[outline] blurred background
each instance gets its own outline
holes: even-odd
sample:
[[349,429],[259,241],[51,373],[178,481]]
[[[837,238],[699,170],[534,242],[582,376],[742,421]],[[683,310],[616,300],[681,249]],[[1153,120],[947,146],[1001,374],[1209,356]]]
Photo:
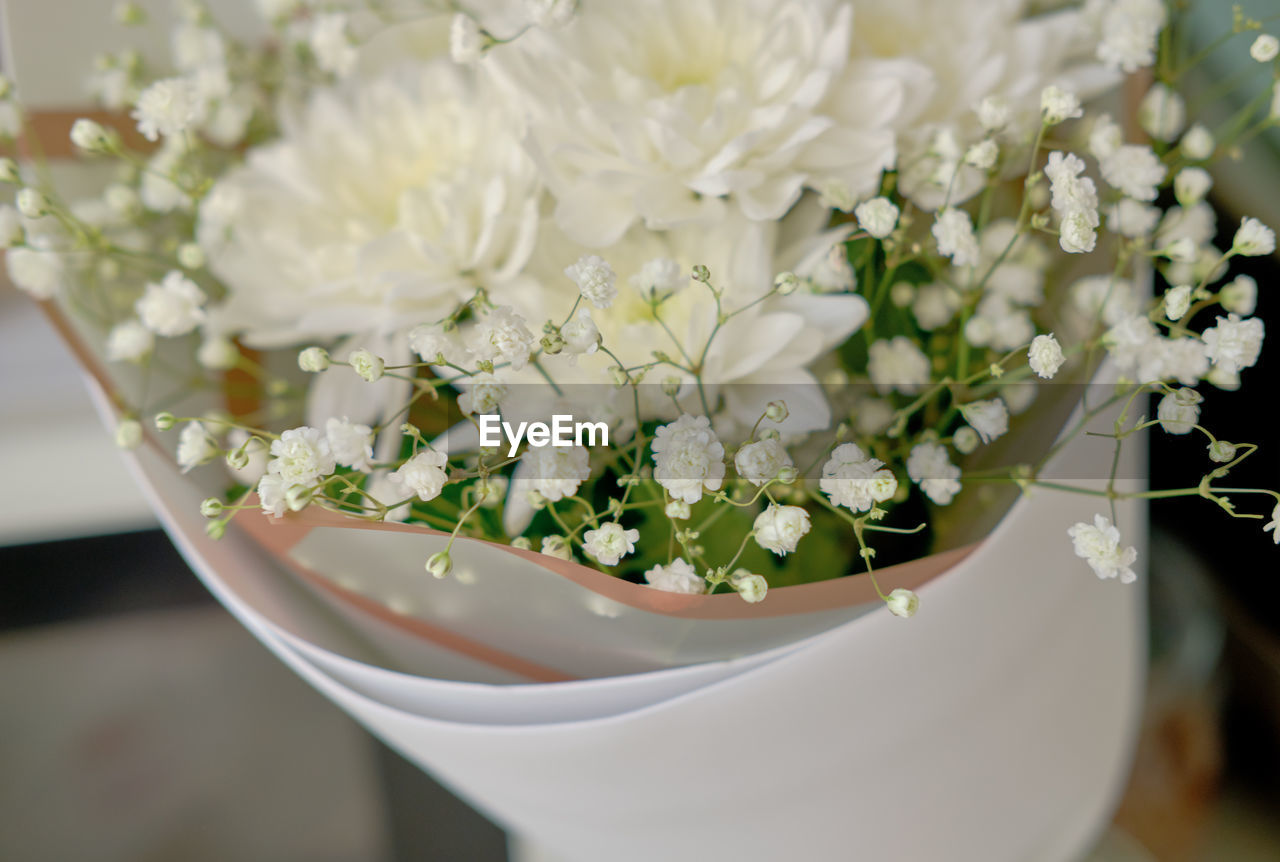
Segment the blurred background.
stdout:
[[[535,858],[425,775],[389,751],[278,663],[206,593],[158,527],[89,403],[74,362],[31,303],[0,281],[0,539],[0,860],[358,860]],[[1280,551],[1254,522],[1231,522],[1199,500],[1154,505],[1150,554],[1151,666],[1145,723],[1126,798],[1092,858],[1099,860],[1280,860]],[[70,109],[93,51],[101,49],[112,3],[68,0],[0,2],[0,56],[9,70],[18,61],[23,97],[49,107]],[[1241,393],[1210,392],[1204,409],[1227,439],[1264,444],[1250,466],[1257,485],[1280,486],[1280,439],[1268,399],[1280,391],[1280,348],[1270,343]],[[1242,213],[1280,228],[1280,129],[1253,142],[1247,156],[1216,168],[1213,198],[1225,248]],[[1199,442],[1154,434],[1150,454],[1168,488],[1196,483],[1201,461]],[[1280,263],[1254,258],[1245,269],[1259,284],[1258,313],[1280,339]],[[1269,73],[1247,59],[1248,36],[1240,36],[1206,66],[1202,83]],[[52,53],[11,35],[58,10],[80,10]],[[1230,25],[1230,2],[1197,0],[1197,32],[1212,40]],[[1277,11],[1275,0],[1244,5],[1257,18]],[[156,2],[156,31],[163,35],[165,2]],[[1225,118],[1235,105],[1209,104]]]

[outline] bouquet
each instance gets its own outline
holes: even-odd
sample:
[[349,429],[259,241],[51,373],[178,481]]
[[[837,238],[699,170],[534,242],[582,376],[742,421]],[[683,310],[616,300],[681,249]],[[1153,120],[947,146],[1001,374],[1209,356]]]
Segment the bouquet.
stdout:
[[[1280,122],[1280,41],[1238,9],[1210,50],[1247,50],[1260,71],[1241,111],[1219,126],[1194,118],[1181,85],[1208,53],[1187,48],[1181,19],[1159,0],[1090,0],[1080,3],[896,0],[536,0],[501,2],[259,0],[259,39],[224,26],[212,4],[180,0],[165,62],[127,51],[99,56],[88,86],[104,110],[75,120],[65,137],[106,180],[90,197],[61,191],[39,153],[58,151],[6,80],[0,87],[0,133],[19,138],[30,159],[0,162],[15,202],[0,206],[0,238],[10,279],[42,304],[105,392],[122,449],[164,454],[195,489],[210,538],[241,528],[331,600],[536,681],[618,674],[746,656],[754,668],[875,606],[907,619],[921,607],[916,587],[961,561],[1021,496],[1082,495],[1094,512],[1051,525],[1062,552],[1102,579],[1137,580],[1142,501],[1193,495],[1280,538],[1280,492],[1230,480],[1257,445],[1215,436],[1200,391],[1240,388],[1263,347],[1256,282],[1233,270],[1237,259],[1275,251],[1273,229],[1245,216],[1228,248],[1216,248],[1212,166]],[[1196,486],[1150,492],[1131,467],[1151,433],[1195,437],[1205,472]],[[252,624],[256,633],[311,679],[306,649]],[[114,13],[123,27],[153,27],[141,5],[121,2]],[[350,707],[372,725],[395,728],[397,719]],[[380,576],[397,590],[362,596]]]

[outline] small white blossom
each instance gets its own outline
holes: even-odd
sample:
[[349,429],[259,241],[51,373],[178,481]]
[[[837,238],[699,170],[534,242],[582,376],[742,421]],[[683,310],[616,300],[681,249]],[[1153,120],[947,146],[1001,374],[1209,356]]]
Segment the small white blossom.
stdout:
[[654,477],[673,498],[692,504],[701,499],[704,488],[713,492],[720,488],[725,471],[723,447],[711,427],[707,417],[682,414],[676,421],[657,428],[652,445],[652,456],[655,464]]
[[1252,277],[1242,274],[1219,290],[1219,301],[1224,309],[1242,316],[1247,316],[1255,313],[1257,301],[1257,283]]
[[738,593],[740,597],[749,603],[757,603],[763,600],[767,594],[768,586],[767,580],[760,575],[753,574],[744,569],[738,569],[729,577],[728,582]]
[[1134,547],[1120,548],[1120,532],[1105,516],[1097,514],[1092,525],[1080,522],[1069,528],[1068,533],[1072,541],[1075,554],[1085,560],[1100,579],[1119,578],[1122,583],[1131,583],[1137,578],[1131,567],[1138,557]]
[[835,448],[823,468],[819,487],[830,499],[834,506],[845,506],[855,512],[869,511],[876,503],[891,499],[897,490],[897,479],[890,470],[885,469],[882,461],[868,456],[854,443],[845,443]]
[[480,374],[458,383],[466,389],[457,398],[458,408],[463,415],[486,415],[500,412],[502,401],[507,397],[508,387],[492,374]]
[[229,470],[236,481],[248,486],[255,486],[266,471],[269,457],[267,444],[259,437],[254,436],[242,428],[232,428],[228,433],[227,451],[225,457],[225,461]]
[[635,551],[635,542],[639,540],[639,531],[635,529],[625,529],[617,522],[605,522],[599,528],[586,531],[583,537],[583,551],[604,565],[612,566],[618,564],[623,557]]
[[298,356],[298,365],[301,370],[311,373],[318,373],[327,370],[331,364],[331,359],[327,350],[317,345],[303,349]]
[[117,425],[113,437],[115,445],[122,450],[131,450],[136,448],[141,444],[143,437],[143,429],[141,423],[134,419],[123,419]]
[[207,295],[193,282],[179,271],[169,271],[160,284],[152,283],[147,284],[143,296],[135,303],[135,308],[143,324],[156,334],[167,337],[181,336],[192,331],[206,319],[203,307]]
[[56,253],[36,250],[26,247],[9,249],[5,254],[6,271],[13,284],[37,300],[50,299],[60,290],[64,282],[65,269],[62,257]]
[[[661,257],[648,260],[630,279],[630,286],[647,299],[652,298],[662,299],[672,295],[687,287],[690,281],[689,274],[672,258]],[[612,272],[606,263],[605,268]]]
[[982,99],[976,109],[979,122],[985,131],[989,133],[998,132],[1004,129],[1009,123],[1012,117],[1011,107],[1005,98],[995,93]]
[[616,275],[607,261],[596,255],[584,255],[575,263],[564,270],[566,276],[577,285],[582,296],[598,308],[603,309],[610,307],[617,294]]
[[216,442],[211,436],[201,422],[193,421],[184,426],[179,438],[176,457],[179,465],[184,473],[217,457],[218,449]]
[[1280,41],[1275,36],[1268,34],[1259,34],[1251,45],[1249,52],[1252,59],[1259,63],[1268,63],[1275,59],[1280,53]]
[[438,323],[420,325],[409,331],[408,338],[409,347],[425,362],[436,363],[442,356],[445,362],[460,366],[468,363],[468,351],[463,343],[456,327],[447,327]]
[[999,155],[999,146],[993,139],[985,139],[966,150],[964,160],[966,164],[978,170],[987,171],[994,167]]
[[350,422],[346,417],[340,418],[332,417],[326,420],[325,436],[331,453],[336,464],[349,467],[367,473],[371,468],[370,461],[373,456],[373,431],[369,426]]
[[541,553],[548,556],[567,561],[572,560],[572,550],[570,542],[561,536],[548,536],[541,539]]
[[532,488],[548,501],[555,502],[575,493],[580,485],[590,474],[589,451],[584,447],[575,445],[568,447],[548,446],[528,448],[521,459],[522,477],[528,480]]
[[758,487],[776,478],[783,467],[792,466],[793,461],[779,440],[772,437],[743,445],[735,455],[735,466],[739,475]]
[[318,15],[312,20],[308,44],[319,68],[340,78],[346,78],[354,69],[358,54],[348,35],[347,26],[347,16],[339,13],[327,13]]
[[966,425],[956,430],[952,442],[957,451],[963,454],[970,454],[977,449],[981,442],[979,435],[972,427]]
[[73,144],[80,149],[90,153],[106,152],[111,148],[112,138],[106,129],[100,124],[88,118],[79,118],[73,123],[70,133],[70,138]]
[[50,213],[51,205],[49,198],[37,188],[26,187],[19,190],[15,198],[15,203],[19,212],[28,219],[38,219]]
[[520,371],[525,367],[537,344],[533,334],[528,328],[524,318],[508,306],[498,306],[479,325],[470,343],[471,350],[481,359],[508,362],[513,370]]
[[1156,207],[1150,206],[1126,197],[1117,202],[1109,211],[1107,223],[1109,229],[1127,238],[1139,238],[1149,236],[1155,229],[1161,217],[1161,211]]
[[966,422],[976,430],[984,443],[988,443],[1008,432],[1009,413],[1005,403],[1000,397],[961,405],[960,412]]
[[154,349],[154,334],[140,322],[136,320],[126,320],[114,326],[108,334],[105,349],[107,359],[114,362],[119,361],[140,362]]
[[138,96],[132,116],[137,122],[139,132],[149,141],[157,141],[161,136],[170,137],[179,135],[195,126],[202,118],[204,103],[194,82],[186,78],[170,78],[156,81]]
[[1199,394],[1189,389],[1181,389],[1176,392],[1167,394],[1161,400],[1157,408],[1157,420],[1166,433],[1176,435],[1184,435],[1190,433],[1198,423],[1201,409]]
[[1084,114],[1078,97],[1073,93],[1062,89],[1051,84],[1041,92],[1041,113],[1044,122],[1049,125],[1056,125],[1069,119],[1078,118]]
[[1216,147],[1216,142],[1211,132],[1202,124],[1196,123],[1185,132],[1180,142],[1180,146],[1183,155],[1192,160],[1201,161],[1209,159],[1213,154]]
[[799,506],[781,506],[771,503],[768,507],[755,518],[753,529],[756,542],[763,548],[781,556],[795,551],[799,540],[809,532],[811,526],[808,512]]
[[490,39],[470,15],[460,12],[455,14],[452,20],[449,35],[449,44],[450,56],[455,63],[462,65],[470,65],[478,62],[490,43]]
[[1230,374],[1238,374],[1241,370],[1251,367],[1257,362],[1265,334],[1264,323],[1260,318],[1254,317],[1242,320],[1238,315],[1231,313],[1225,318],[1218,316],[1216,325],[1202,332],[1202,338],[1206,348],[1206,354],[1215,369]]
[[978,262],[980,252],[969,214],[963,210],[948,208],[939,213],[932,228],[932,233],[937,243],[938,253],[950,258],[955,266],[967,266]]
[[1093,251],[1096,246],[1096,230],[1097,220],[1096,213],[1092,219],[1086,211],[1076,210],[1064,217],[1060,229],[1060,246],[1066,253],[1088,253]]
[[962,470],[951,462],[945,448],[937,443],[921,443],[913,447],[907,461],[908,475],[936,505],[949,505],[961,488],[960,478]]
[[919,604],[918,596],[913,591],[903,588],[895,588],[885,600],[887,609],[894,615],[903,618],[909,618],[917,612]]
[[665,505],[664,510],[664,514],[669,518],[673,520],[686,520],[690,518],[692,513],[690,505],[681,500],[672,500]]
[[1050,379],[1054,377],[1065,362],[1065,356],[1060,344],[1053,334],[1040,335],[1033,339],[1028,351],[1028,358],[1031,369],[1040,377],[1044,379]]
[[415,494],[422,502],[427,502],[439,496],[448,480],[446,469],[447,455],[428,446],[418,452],[388,477],[393,487],[401,490],[396,500]]
[[347,362],[355,373],[368,382],[374,382],[380,379],[385,373],[385,361],[364,348],[360,348],[348,353]]
[[1112,68],[1129,74],[1155,63],[1158,37],[1166,22],[1166,9],[1163,0],[1106,0],[1101,5],[1098,27],[1099,37],[1096,57]]
[[1155,139],[1167,142],[1175,141],[1186,124],[1186,107],[1184,99],[1179,93],[1163,84],[1157,83],[1150,88],[1139,105],[1138,118],[1140,126]]
[[1179,285],[1166,292],[1162,301],[1166,318],[1172,321],[1178,321],[1186,314],[1190,307],[1192,288],[1188,285]]
[[682,558],[676,558],[667,566],[658,565],[645,572],[645,580],[652,587],[669,592],[688,594],[702,594],[705,590],[705,581],[697,575],[692,565]]
[[1091,179],[1081,176],[1086,166],[1080,157],[1072,153],[1064,153],[1056,151],[1050,153],[1044,172],[1051,185],[1051,204],[1055,211],[1065,213],[1075,209],[1097,210],[1098,202],[1096,187]]
[[1275,235],[1273,230],[1255,218],[1245,217],[1233,238],[1232,251],[1245,256],[1259,256],[1271,254],[1275,249]]
[[1263,532],[1272,532],[1272,536],[1275,543],[1280,545],[1280,504],[1278,502],[1271,515],[1271,520],[1263,526]]
[[854,213],[860,227],[873,237],[883,239],[891,235],[897,224],[900,212],[898,207],[885,197],[876,197],[857,205],[854,209]]
[[271,457],[267,469],[270,474],[277,476],[284,482],[287,488],[295,486],[310,486],[334,471],[335,463],[327,438],[319,429],[307,426],[302,426],[284,431],[279,438],[271,442],[269,453]]
[[1089,138],[1089,151],[1100,161],[1112,155],[1124,144],[1123,131],[1119,124],[1115,122],[1109,114],[1102,114],[1097,117],[1092,126]]
[[911,303],[911,310],[922,330],[931,331],[941,328],[950,322],[962,305],[962,298],[958,291],[946,284],[939,283],[922,286],[917,290]]
[[928,358],[912,340],[905,336],[896,336],[891,339],[882,339],[872,343],[869,349],[868,374],[878,393],[884,393],[895,390],[909,395],[918,392],[922,386],[929,382],[931,369]]
[[224,371],[234,368],[240,360],[240,353],[233,341],[223,335],[207,335],[197,350],[196,355],[197,360],[201,366],[209,370],[218,371]]
[[1174,192],[1178,203],[1184,207],[1191,207],[1199,203],[1203,200],[1213,184],[1212,176],[1203,168],[1187,167],[1178,172],[1174,179]]
[[278,476],[269,473],[262,476],[257,483],[257,491],[260,505],[264,512],[276,518],[283,517],[287,504],[286,497],[287,487],[284,481]]
[[1166,169],[1151,147],[1143,145],[1124,145],[1100,161],[1100,170],[1106,182],[1129,197],[1142,201],[1153,201],[1156,197],[1158,188],[1165,178]]
[[601,334],[588,309],[584,308],[579,308],[575,316],[560,327],[560,334],[565,343],[565,350],[571,357],[577,355],[589,355],[595,353],[599,347],[601,340]]

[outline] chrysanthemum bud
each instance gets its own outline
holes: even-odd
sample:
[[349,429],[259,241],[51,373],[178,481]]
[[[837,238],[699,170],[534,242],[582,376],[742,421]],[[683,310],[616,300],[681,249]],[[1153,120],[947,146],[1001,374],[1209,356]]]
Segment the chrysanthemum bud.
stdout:
[[203,517],[211,519],[221,515],[225,508],[224,504],[215,497],[210,497],[203,500],[200,506],[200,511]]
[[124,419],[119,422],[115,429],[114,440],[117,447],[124,450],[131,450],[140,445],[143,437],[143,430],[141,425],[136,419]]
[[301,370],[314,373],[322,372],[329,368],[331,364],[329,353],[323,347],[313,346],[301,351],[298,356],[298,364]]
[[769,403],[766,408],[765,415],[769,420],[775,423],[780,423],[787,419],[789,415],[789,411],[785,402],[780,400],[776,400]]
[[800,279],[795,273],[787,271],[778,274],[775,279],[774,284],[774,288],[776,293],[781,296],[786,296],[795,292],[800,287]]
[[383,376],[385,368],[385,360],[362,348],[349,353],[348,362],[353,370],[361,377],[369,382],[375,382]]
[[50,201],[43,193],[36,189],[28,187],[20,190],[17,195],[15,201],[18,211],[28,218],[35,219],[47,215],[50,211]]
[[453,566],[451,557],[448,551],[442,551],[434,554],[429,557],[425,565],[425,569],[434,577],[438,579],[444,579],[451,571]]
[[1237,450],[1235,445],[1226,441],[1216,440],[1209,445],[1208,450],[1210,459],[1217,463],[1227,463],[1235,459]]
[[171,429],[176,424],[177,420],[173,413],[167,411],[163,411],[154,417],[154,422],[157,429],[161,431],[166,431]]
[[918,608],[919,602],[917,595],[913,591],[903,588],[897,588],[890,593],[886,600],[886,605],[889,611],[899,617],[908,618],[915,614]]

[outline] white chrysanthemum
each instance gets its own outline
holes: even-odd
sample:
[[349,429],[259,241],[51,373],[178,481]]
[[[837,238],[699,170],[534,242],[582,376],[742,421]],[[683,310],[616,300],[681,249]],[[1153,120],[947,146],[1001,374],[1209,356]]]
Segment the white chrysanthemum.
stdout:
[[1200,405],[1201,397],[1191,389],[1183,389],[1165,395],[1159,403],[1157,409],[1157,420],[1166,433],[1176,435],[1185,435],[1190,433],[1199,421],[1201,409]]
[[318,429],[306,425],[284,431],[278,439],[272,441],[269,451],[271,458],[267,468],[269,473],[280,478],[287,487],[313,485],[320,479],[331,474],[335,468],[335,461],[326,435]]
[[885,469],[882,461],[868,456],[854,443],[845,443],[835,448],[828,461],[824,464],[819,485],[821,491],[827,494],[834,506],[845,506],[855,512],[869,511],[876,503],[891,499],[897,489],[897,479],[890,470]]
[[970,265],[977,262],[979,247],[975,237],[972,223],[969,214],[962,210],[948,208],[939,213],[932,228],[932,233],[936,241],[939,253],[952,259],[953,264],[958,267]]
[[1232,250],[1242,255],[1249,256],[1258,256],[1271,254],[1275,250],[1276,244],[1275,234],[1270,228],[1255,218],[1246,217],[1242,221],[1233,238]]
[[585,255],[576,262],[565,269],[565,274],[578,288],[583,296],[597,308],[604,309],[609,308],[617,294],[616,275],[607,261],[597,255]]
[[702,594],[705,590],[705,581],[697,575],[692,565],[682,558],[676,558],[668,566],[658,565],[645,572],[645,580],[650,586],[663,591],[686,594]]
[[1120,548],[1120,532],[1105,516],[1097,514],[1092,525],[1081,522],[1074,525],[1068,530],[1075,554],[1085,560],[1101,580],[1119,577],[1122,583],[1131,583],[1137,578],[1131,567],[1138,557],[1134,547]]
[[1033,340],[1028,351],[1029,365],[1038,376],[1044,379],[1050,379],[1055,376],[1065,362],[1065,357],[1059,341],[1051,333],[1046,335],[1039,335]]
[[860,227],[873,237],[882,239],[888,237],[896,227],[900,213],[899,208],[886,198],[882,197],[877,197],[857,205],[854,209],[854,213]]
[[553,503],[576,493],[580,484],[590,476],[589,451],[584,447],[574,445],[569,447],[548,446],[531,447],[524,453],[513,477],[512,491],[534,490]]
[[907,461],[908,475],[936,505],[949,505],[961,488],[960,478],[962,470],[951,462],[945,448],[938,443],[922,443],[913,447]]
[[994,398],[961,405],[960,412],[967,423],[976,430],[984,443],[988,443],[1008,432],[1009,411],[1001,398]]
[[206,316],[203,306],[207,297],[196,284],[177,270],[168,273],[159,284],[147,283],[143,296],[135,303],[135,309],[142,323],[156,334],[167,337],[175,337],[191,332],[205,320]]
[[393,489],[393,499],[397,500],[416,495],[422,502],[427,502],[439,496],[448,480],[446,469],[447,455],[428,446],[417,453],[398,469],[389,475],[388,479]]
[[351,422],[345,418],[339,419],[331,416],[326,423],[325,434],[331,454],[337,464],[349,467],[359,471],[368,472],[371,468],[370,462],[373,457],[373,431],[369,426]]
[[583,549],[585,553],[604,565],[617,565],[623,557],[635,551],[635,542],[639,540],[639,531],[635,529],[625,529],[617,522],[607,522],[595,529],[587,530],[583,536]]
[[1144,145],[1124,145],[1100,161],[1100,167],[1103,178],[1113,187],[1129,197],[1142,201],[1151,201],[1155,199],[1159,186],[1166,176],[1166,168],[1151,148]]
[[444,60],[432,60],[391,75],[335,91],[320,90],[296,119],[288,121],[281,140],[250,151],[245,164],[224,176],[201,204],[198,234],[213,271],[229,290],[228,302],[219,312],[221,330],[245,333],[250,344],[283,345],[348,334],[399,331],[419,322],[442,319],[480,286],[493,290],[516,282],[532,247],[537,225],[538,180],[533,165],[520,151],[520,128],[468,74]]
[[1243,369],[1251,367],[1258,361],[1265,332],[1263,320],[1255,317],[1242,320],[1238,315],[1231,313],[1226,318],[1218,317],[1215,326],[1205,330],[1202,334],[1207,356],[1215,368],[1229,374],[1236,374]]
[[907,394],[913,394],[930,381],[930,364],[928,358],[912,340],[905,336],[896,336],[891,339],[883,339],[873,342],[869,350],[868,376],[878,392],[883,393],[895,390]]
[[199,123],[203,117],[205,103],[195,83],[186,77],[160,79],[140,93],[131,116],[137,121],[139,131],[148,141],[157,141],[162,136],[167,138],[182,134]]
[[108,334],[105,348],[106,356],[109,361],[121,361],[138,362],[145,358],[154,348],[155,339],[153,332],[137,320],[130,319],[115,325]]
[[217,444],[202,423],[193,421],[184,426],[179,438],[176,456],[179,465],[184,473],[217,457],[218,453]]
[[799,506],[781,506],[771,503],[768,507],[755,518],[753,529],[756,542],[763,548],[781,556],[795,551],[800,539],[809,532],[811,526],[808,512]]
[[1158,37],[1167,20],[1165,4],[1160,0],[1090,0],[1086,5],[1086,14],[1093,22],[1098,30],[1097,57],[1111,67],[1129,74],[1155,63]]
[[498,306],[483,318],[468,342],[469,350],[480,359],[507,363],[517,372],[524,368],[537,346],[537,341],[522,317],[509,306]]
[[725,472],[724,449],[711,428],[707,417],[683,414],[675,421],[657,428],[651,446],[655,465],[654,478],[674,498],[692,504],[700,500],[704,490],[719,491]]
[[727,203],[754,220],[777,220],[795,203],[805,185],[816,188],[835,177],[859,198],[877,188],[880,173],[894,161],[892,124],[902,103],[902,83],[884,63],[849,63],[852,7],[829,0],[755,0],[711,0],[691,5],[680,0],[638,0],[628,3],[585,3],[569,28],[533,30],[490,54],[498,71],[531,115],[530,146],[542,162],[557,202],[556,223],[584,246],[599,247],[615,243],[638,219],[657,230],[696,220],[719,220]]
[[36,299],[41,300],[49,299],[59,292],[64,282],[65,270],[62,256],[56,252],[25,248],[12,248],[5,253],[6,271],[13,284]]
[[793,461],[779,440],[775,436],[743,445],[736,453],[734,461],[738,474],[753,484],[759,486],[776,478],[782,469],[793,465]]

